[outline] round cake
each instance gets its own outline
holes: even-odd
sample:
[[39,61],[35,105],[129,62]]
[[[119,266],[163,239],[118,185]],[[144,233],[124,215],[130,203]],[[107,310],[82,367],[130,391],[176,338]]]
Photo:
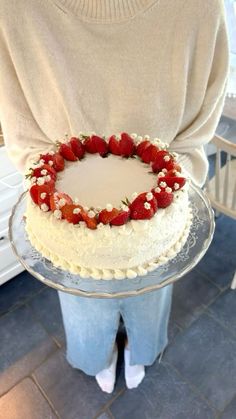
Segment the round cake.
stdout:
[[152,140],[147,136],[143,137],[132,134],[123,133],[104,138],[93,133],[89,135],[81,133],[78,137],[73,137],[57,143],[57,149],[48,153],[40,155],[27,176],[30,180],[26,214],[26,229],[32,245],[55,265],[75,274],[96,279],[124,279],[146,274],[172,258],[180,251],[187,239],[191,222],[188,194],[188,183],[181,172],[181,168],[177,163],[177,154],[168,152],[167,145],[156,138]]

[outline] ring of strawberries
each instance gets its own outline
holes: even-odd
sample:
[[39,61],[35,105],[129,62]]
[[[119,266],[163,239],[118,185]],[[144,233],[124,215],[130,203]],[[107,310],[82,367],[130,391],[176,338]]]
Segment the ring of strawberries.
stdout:
[[[144,220],[151,219],[159,208],[166,208],[172,203],[174,196],[174,192],[182,188],[186,182],[186,178],[181,176],[181,167],[176,163],[175,156],[166,150],[161,149],[156,145],[152,144],[150,140],[144,139],[137,145],[133,138],[127,133],[123,132],[119,138],[115,135],[110,136],[106,141],[105,137],[81,135],[80,138],[73,137],[66,142],[61,143],[57,143],[57,151],[41,154],[39,160],[26,177],[30,177],[32,185],[30,188],[30,194],[33,202],[41,208],[44,212],[52,211],[57,219],[66,219],[69,223],[77,224],[83,221],[89,229],[96,229],[99,223],[106,224],[113,226],[120,226],[125,224],[130,220]],[[120,156],[124,158],[137,157],[143,162],[150,165],[153,173],[157,173],[157,185],[150,191],[144,192],[140,194],[130,203],[127,198],[120,209],[109,206],[99,211],[95,209],[86,210],[80,205],[76,203],[66,194],[56,190],[56,185],[57,173],[64,170],[65,164],[65,160],[72,162],[83,159],[86,153],[94,154],[98,153],[101,157],[105,157],[110,154]]]

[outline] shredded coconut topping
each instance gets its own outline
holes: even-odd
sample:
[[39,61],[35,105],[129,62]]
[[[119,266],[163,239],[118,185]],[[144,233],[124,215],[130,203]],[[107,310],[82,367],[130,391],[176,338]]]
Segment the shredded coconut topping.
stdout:
[[170,161],[170,156],[166,155],[165,157],[164,155],[164,159],[166,162]]
[[81,210],[80,208],[76,208],[73,210],[73,214],[78,214],[82,211]]
[[160,186],[163,188],[165,188],[167,186],[166,182],[160,182]]
[[106,210],[109,212],[111,212],[113,209],[113,207],[109,202],[106,206]]
[[47,212],[49,209],[48,205],[44,203],[41,205],[41,207],[42,211]]
[[95,213],[93,210],[90,210],[88,213],[89,218],[94,218],[96,214]]
[[58,202],[59,206],[60,207],[61,207],[65,205],[66,203],[65,199],[63,198],[61,198],[61,200],[60,198]]
[[39,177],[37,180],[37,184],[39,185],[43,185],[45,183],[45,179],[43,177]]
[[56,209],[53,213],[54,217],[57,219],[61,219],[62,217],[62,212],[58,209]]
[[147,202],[148,201],[149,201],[153,199],[153,195],[152,192],[148,192],[146,195]]

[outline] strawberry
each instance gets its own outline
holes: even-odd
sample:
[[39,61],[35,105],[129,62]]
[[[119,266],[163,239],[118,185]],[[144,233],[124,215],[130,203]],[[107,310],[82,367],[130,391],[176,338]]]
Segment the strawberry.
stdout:
[[117,136],[113,135],[109,138],[108,149],[109,147],[109,152],[115,155],[121,155],[120,145],[120,141],[116,139],[116,137]]
[[151,144],[145,148],[141,155],[141,160],[146,163],[150,163],[150,162],[155,160],[159,151],[159,149],[155,146],[152,144]]
[[44,160],[44,163],[47,164],[48,164],[49,161],[53,161],[54,155],[56,154],[45,153],[47,154],[40,154],[40,160]]
[[126,133],[122,133],[121,135],[120,146],[120,151],[122,156],[125,157],[129,157],[133,155],[135,151],[135,145],[132,138]]
[[131,216],[130,214],[131,219],[138,220],[143,220],[152,218],[154,214],[154,211],[152,207],[149,203],[145,202],[146,203],[139,201],[132,207],[131,212]]
[[[49,165],[47,164],[45,164],[41,166],[41,167],[33,169],[31,176],[37,178],[43,176],[50,175],[53,180],[56,180],[57,175],[55,169]],[[42,173],[43,170],[47,171],[44,174],[44,172]]]
[[163,190],[159,191],[161,192],[156,192],[154,188],[152,191],[152,192],[155,197],[157,201],[158,208],[165,208],[169,206],[172,203],[173,199],[174,196],[172,192],[167,192]]
[[63,156],[58,153],[56,153],[53,155],[53,159],[51,159],[53,162],[53,167],[56,171],[57,172],[62,171],[64,170],[64,166],[65,164]]
[[92,137],[92,141],[94,141],[97,153],[98,152],[103,158],[108,152],[108,145],[106,141],[102,138],[98,136],[94,135]]
[[147,147],[151,145],[150,141],[146,140],[144,141],[143,141],[137,146],[136,151],[136,153],[140,158],[142,154]]
[[154,212],[154,214],[157,210],[157,203],[154,195],[153,197],[151,193],[144,192],[144,193],[139,194],[135,199],[130,205],[129,207],[131,211],[135,208],[138,203],[143,203],[148,202],[151,206]]
[[[162,170],[162,169],[167,167],[165,166],[174,158],[165,150],[161,150],[156,153],[155,160],[153,161],[152,168],[153,172],[155,173]],[[168,161],[167,159],[167,155],[169,159]]]
[[[60,209],[62,213],[62,218],[67,220],[70,223],[77,224],[81,221],[83,220],[83,219],[80,213],[82,211],[81,210],[79,206],[72,204],[66,204]],[[80,212],[78,213],[74,213],[74,209],[75,211],[76,209],[80,210]]]
[[87,152],[92,154],[97,153],[97,150],[95,142],[92,138],[93,137],[86,137],[86,138],[83,144],[85,148],[85,149]]
[[166,168],[168,172],[173,171],[181,172],[182,169],[181,168],[174,160],[170,160],[170,161],[166,163],[165,168]]
[[67,194],[59,192],[56,192],[50,196],[50,209],[53,211],[57,209],[61,209],[62,206],[60,201],[62,198],[65,202],[65,204],[73,204],[73,202],[72,200]]
[[85,153],[85,148],[83,144],[78,138],[74,137],[72,137],[69,142],[70,145],[73,152],[78,159],[82,159]]
[[182,188],[185,184],[186,182],[186,178],[182,177],[172,176],[166,176],[158,178],[158,186],[161,182],[165,182],[167,185],[168,186],[174,190],[178,190]]
[[88,228],[92,229],[96,229],[97,227],[97,223],[98,225],[97,219],[96,217],[92,217],[92,218],[88,216],[88,213],[82,209],[80,214],[81,214],[83,221],[85,221],[86,224]]
[[40,185],[34,184],[36,185],[32,185],[30,189],[30,194],[33,201],[38,205],[41,203],[41,193],[45,193],[49,196],[53,193],[54,189],[55,188],[48,184]]
[[62,143],[59,148],[59,152],[66,160],[71,161],[76,161],[77,159],[77,157],[76,156],[72,150],[71,146],[68,144]]
[[112,211],[109,211],[105,209],[101,210],[98,217],[98,221],[104,224],[109,224],[113,218],[117,216],[119,214],[119,210],[115,208],[113,208]]
[[120,210],[118,214],[114,216],[110,222],[110,224],[116,226],[120,226],[126,223],[129,219],[130,214],[130,210],[126,211],[122,210]]

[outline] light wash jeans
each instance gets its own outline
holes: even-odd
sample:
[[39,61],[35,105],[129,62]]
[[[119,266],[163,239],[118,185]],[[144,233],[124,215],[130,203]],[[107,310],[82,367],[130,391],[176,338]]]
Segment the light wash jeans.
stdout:
[[131,365],[138,364],[146,365],[151,365],[166,346],[168,342],[167,332],[169,316],[170,312],[173,286],[169,285],[156,291],[139,296],[116,299],[99,299],[76,296],[59,291],[59,295],[67,344],[67,360],[72,366],[85,372],[86,374],[95,376],[99,372],[109,366],[121,316],[122,316],[127,333],[131,355]]

